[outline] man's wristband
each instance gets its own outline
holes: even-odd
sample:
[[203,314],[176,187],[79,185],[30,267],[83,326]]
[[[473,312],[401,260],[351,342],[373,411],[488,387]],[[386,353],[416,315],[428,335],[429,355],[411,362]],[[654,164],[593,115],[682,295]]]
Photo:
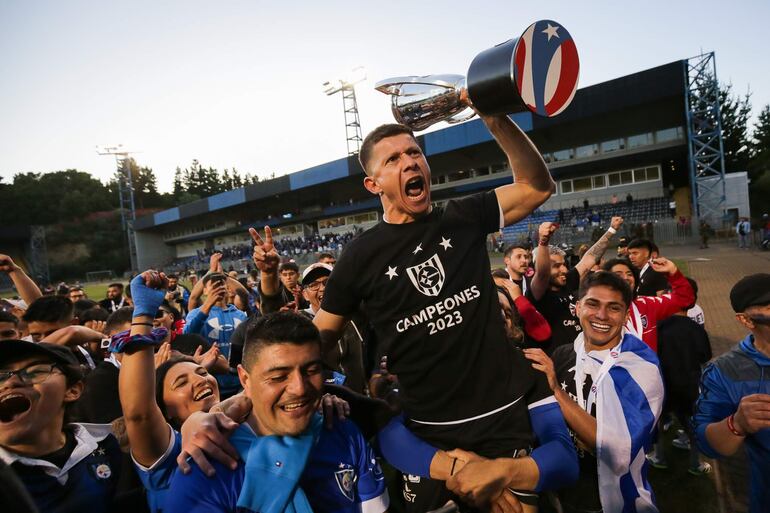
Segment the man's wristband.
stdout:
[[616,235],[617,231],[615,228],[611,227],[609,227],[607,231],[608,232],[614,235],[615,233]]
[[742,433],[736,429],[734,421],[734,414],[731,414],[727,419],[727,426],[730,432],[734,435],[743,438],[746,436],[744,433]]
[[541,238],[540,238],[538,242],[539,246],[548,246],[549,244],[549,239]]

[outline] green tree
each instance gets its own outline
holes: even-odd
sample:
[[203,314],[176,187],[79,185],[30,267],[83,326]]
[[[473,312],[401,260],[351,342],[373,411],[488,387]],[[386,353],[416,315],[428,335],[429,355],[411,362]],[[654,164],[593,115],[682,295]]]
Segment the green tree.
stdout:
[[754,124],[751,145],[751,161],[749,165],[749,177],[751,181],[750,192],[750,202],[755,218],[764,213],[770,213],[770,105],[765,105]]
[[751,112],[750,91],[743,97],[735,95],[732,90],[732,83],[721,86],[719,94],[723,143],[726,172],[743,171],[747,169],[750,158],[750,141],[748,133],[748,122]]

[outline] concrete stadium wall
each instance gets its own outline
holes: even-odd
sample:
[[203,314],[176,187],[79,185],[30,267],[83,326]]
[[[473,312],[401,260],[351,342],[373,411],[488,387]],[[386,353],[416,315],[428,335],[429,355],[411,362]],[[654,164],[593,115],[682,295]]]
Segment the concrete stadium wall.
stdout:
[[543,210],[562,209],[569,208],[573,206],[579,207],[583,207],[583,200],[587,198],[591,205],[610,203],[613,194],[616,194],[620,202],[625,201],[626,195],[630,192],[634,199],[658,198],[665,196],[667,192],[664,187],[661,181],[658,181],[635,184],[629,184],[618,187],[609,187],[605,189],[564,194],[556,193],[540,208]]
[[161,234],[156,234],[148,232],[135,232],[135,236],[137,253],[137,263],[139,270],[144,270],[161,266],[176,257],[174,248],[166,244],[163,239]]

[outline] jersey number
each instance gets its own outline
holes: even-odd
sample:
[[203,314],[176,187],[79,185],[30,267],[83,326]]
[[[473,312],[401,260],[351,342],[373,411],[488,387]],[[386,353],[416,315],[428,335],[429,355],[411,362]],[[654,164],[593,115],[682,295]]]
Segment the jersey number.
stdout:
[[440,318],[439,318],[434,322],[428,322],[429,334],[432,335],[447,328],[457,325],[462,324],[463,319],[459,311],[455,311]]

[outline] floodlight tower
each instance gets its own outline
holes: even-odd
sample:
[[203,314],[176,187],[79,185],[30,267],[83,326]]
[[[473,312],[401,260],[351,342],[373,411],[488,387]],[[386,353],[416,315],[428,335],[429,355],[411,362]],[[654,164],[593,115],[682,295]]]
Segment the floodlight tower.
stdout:
[[328,97],[341,91],[343,100],[343,105],[345,120],[347,149],[349,155],[355,155],[359,153],[361,145],[363,141],[354,87],[358,83],[366,79],[365,69],[359,66],[353,69],[347,77],[340,79],[334,79],[323,83],[324,92]]
[[97,146],[96,150],[99,155],[111,155],[115,156],[118,172],[119,199],[122,227],[126,235],[128,242],[131,271],[136,273],[137,269],[137,255],[135,238],[133,224],[136,217],[134,198],[134,192],[132,182],[130,160],[129,155],[135,152],[130,152],[124,149],[122,143],[115,146]]

